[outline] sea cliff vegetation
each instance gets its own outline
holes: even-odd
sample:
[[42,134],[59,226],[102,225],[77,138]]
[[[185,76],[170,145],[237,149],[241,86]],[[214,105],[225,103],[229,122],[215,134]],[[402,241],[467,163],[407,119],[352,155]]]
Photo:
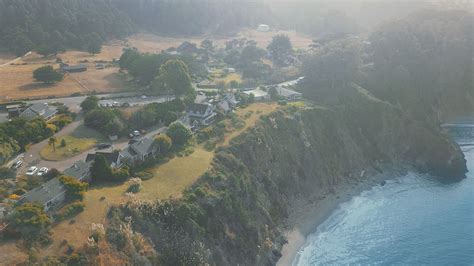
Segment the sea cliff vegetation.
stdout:
[[[462,153],[449,137],[435,127],[421,123],[405,115],[398,107],[369,95],[359,87],[353,87],[352,102],[342,107],[331,108],[310,107],[302,109],[290,106],[261,118],[257,125],[231,141],[230,146],[218,149],[211,167],[191,188],[186,190],[181,200],[151,201],[132,200],[118,208],[112,209],[109,214],[110,226],[108,230],[119,232],[118,228],[130,223],[132,229],[150,239],[156,252],[152,259],[162,265],[192,265],[209,263],[213,265],[261,265],[274,264],[280,256],[280,250],[285,241],[281,231],[290,209],[292,200],[318,198],[334,192],[340,184],[363,181],[366,175],[372,175],[398,166],[424,172],[429,172],[444,179],[456,179],[464,176],[466,168]],[[134,263],[149,258],[129,256]]]

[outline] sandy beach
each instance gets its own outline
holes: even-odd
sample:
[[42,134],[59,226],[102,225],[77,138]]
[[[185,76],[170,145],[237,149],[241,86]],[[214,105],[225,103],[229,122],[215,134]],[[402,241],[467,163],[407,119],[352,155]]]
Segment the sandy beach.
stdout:
[[398,171],[390,172],[369,176],[363,181],[358,183],[342,184],[335,189],[335,193],[328,194],[309,203],[297,202],[292,203],[295,207],[292,212],[288,222],[293,228],[284,233],[289,243],[284,245],[281,251],[282,256],[277,263],[277,266],[283,266],[292,265],[297,259],[299,250],[306,244],[306,237],[310,234],[315,232],[318,226],[326,220],[341,203],[349,201],[354,197],[361,194],[362,191],[368,190],[374,186],[382,184],[380,182],[402,174]]

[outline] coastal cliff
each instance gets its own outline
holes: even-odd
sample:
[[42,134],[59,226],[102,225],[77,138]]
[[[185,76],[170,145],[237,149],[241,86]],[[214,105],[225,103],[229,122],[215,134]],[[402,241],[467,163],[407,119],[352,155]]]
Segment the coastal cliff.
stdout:
[[329,108],[315,106],[302,109],[290,106],[263,117],[257,125],[231,141],[231,146],[217,150],[211,169],[183,194],[183,199],[151,202],[131,201],[120,208],[111,210],[111,216],[115,221],[131,216],[133,229],[150,239],[154,247],[158,264],[169,265],[191,265],[208,263],[212,265],[274,265],[281,256],[281,249],[286,240],[282,233],[295,200],[316,200],[336,191],[340,184],[364,182],[368,177],[396,168],[426,172],[445,180],[457,180],[465,175],[466,163],[459,147],[438,127],[412,119],[395,106],[371,96],[361,89],[357,89],[345,106]]

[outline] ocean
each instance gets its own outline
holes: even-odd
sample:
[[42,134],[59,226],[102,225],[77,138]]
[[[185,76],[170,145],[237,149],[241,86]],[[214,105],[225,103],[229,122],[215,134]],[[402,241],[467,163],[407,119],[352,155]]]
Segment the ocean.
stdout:
[[314,233],[308,236],[305,246],[301,248],[293,264],[298,265],[474,265],[474,124],[449,124],[448,128],[451,134],[461,146],[467,161],[469,171],[467,178],[458,183],[446,184],[441,183],[428,176],[415,173],[410,173],[405,176],[392,178],[383,186],[376,186],[347,202],[342,204],[317,229]]

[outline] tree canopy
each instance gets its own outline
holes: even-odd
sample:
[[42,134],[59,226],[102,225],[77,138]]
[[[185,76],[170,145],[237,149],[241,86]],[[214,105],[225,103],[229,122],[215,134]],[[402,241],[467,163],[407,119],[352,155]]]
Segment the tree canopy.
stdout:
[[64,75],[60,73],[53,69],[53,67],[48,65],[49,66],[44,66],[37,69],[33,72],[33,76],[35,80],[41,82],[49,84],[57,82],[62,80]]
[[172,140],[172,144],[179,146],[186,144],[188,140],[192,137],[192,135],[191,131],[180,122],[175,122],[170,125],[168,129],[167,134]]
[[44,211],[43,206],[37,203],[25,203],[15,208],[15,210],[12,221],[12,225],[21,233],[23,237],[30,239],[36,240],[43,235],[47,233],[51,224],[50,218],[48,216]]
[[92,96],[88,96],[80,105],[81,109],[86,113],[87,113],[99,107],[99,99],[97,96],[93,95]]
[[270,54],[272,60],[275,64],[279,66],[283,66],[287,65],[291,55],[293,53],[291,41],[287,35],[280,34],[273,37],[271,42],[268,46],[267,49]]
[[193,93],[194,89],[191,83],[191,79],[187,65],[183,61],[175,59],[171,59],[173,60],[168,60],[165,64],[160,67],[159,74],[155,79],[153,83],[153,89],[164,94],[173,94],[178,97],[188,95]]

